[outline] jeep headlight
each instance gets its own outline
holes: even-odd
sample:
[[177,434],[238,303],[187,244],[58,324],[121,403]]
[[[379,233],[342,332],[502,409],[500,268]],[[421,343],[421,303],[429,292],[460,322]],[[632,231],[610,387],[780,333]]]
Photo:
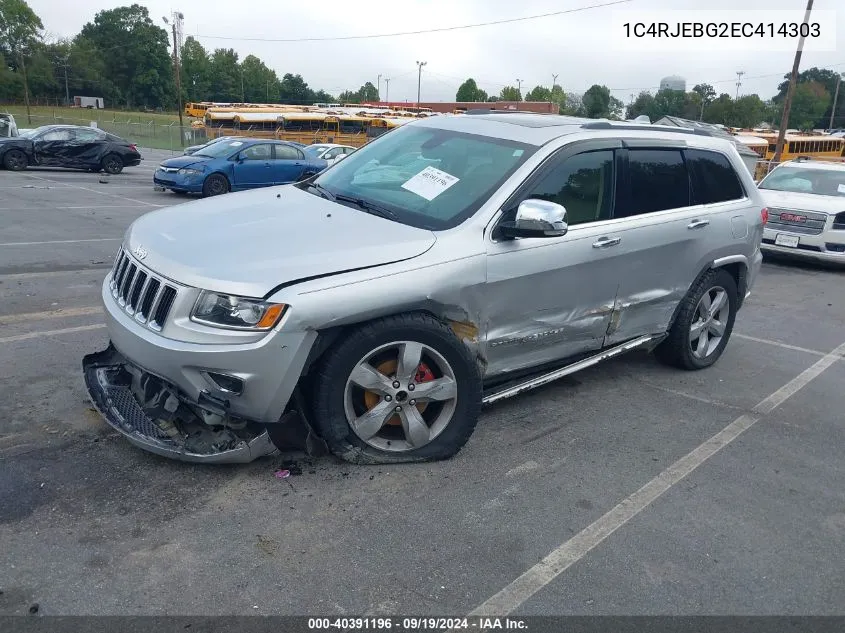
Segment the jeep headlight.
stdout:
[[189,168],[182,168],[177,171],[178,175],[192,176],[201,174],[202,172],[201,170]]
[[287,308],[286,304],[275,304],[258,299],[248,298],[206,291],[202,291],[192,311],[191,320],[216,327],[256,330],[269,330],[275,326]]

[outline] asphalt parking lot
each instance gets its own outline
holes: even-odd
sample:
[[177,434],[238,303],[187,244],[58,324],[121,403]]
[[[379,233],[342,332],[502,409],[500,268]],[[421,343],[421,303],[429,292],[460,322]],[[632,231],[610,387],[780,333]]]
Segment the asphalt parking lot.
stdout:
[[[142,165],[101,183],[101,175],[57,170],[0,171],[0,371],[4,392],[0,402],[0,614],[24,614],[36,603],[40,614],[272,614],[333,615],[510,613],[519,614],[791,614],[840,615],[845,613],[845,460],[841,457],[845,439],[845,273],[801,264],[767,262],[722,359],[710,370],[690,374],[665,368],[646,355],[634,354],[488,408],[467,447],[451,462],[389,467],[358,467],[323,458],[312,462],[295,453],[234,468],[176,463],[132,448],[89,407],[80,370],[82,356],[108,345],[97,295],[126,227],[141,214],[184,199],[152,190],[152,171],[165,152],[145,151]],[[282,481],[273,475],[283,460],[296,460],[303,473]]]

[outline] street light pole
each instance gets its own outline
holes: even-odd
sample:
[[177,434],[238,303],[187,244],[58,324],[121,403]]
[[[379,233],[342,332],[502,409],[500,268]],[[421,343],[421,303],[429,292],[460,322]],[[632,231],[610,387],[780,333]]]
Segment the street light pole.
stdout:
[[382,75],[380,74],[378,74],[377,85],[377,90],[379,102],[381,101],[380,90],[380,84]]
[[[805,38],[801,34],[796,52],[785,99],[779,132],[775,152],[772,158],[772,163],[776,163],[780,162],[785,138],[786,130],[788,126],[790,109],[797,82],[798,70],[800,64]],[[808,0],[803,22],[804,26],[808,23],[814,0]],[[799,32],[804,33],[803,29]]]
[[841,81],[845,73],[841,73],[843,74],[838,75],[834,98],[833,100],[830,119],[829,124],[829,130],[833,130],[834,118],[837,104]]
[[422,68],[428,63],[424,61],[417,61],[416,63],[418,66],[418,85],[417,104],[417,109],[419,109],[420,105],[421,81],[421,76]]
[[520,100],[522,98],[521,91],[521,84],[523,80],[518,78],[517,77],[516,81],[518,84],[518,90]]
[[386,86],[386,93],[385,102],[389,103],[389,83],[390,79],[389,78],[385,78]]

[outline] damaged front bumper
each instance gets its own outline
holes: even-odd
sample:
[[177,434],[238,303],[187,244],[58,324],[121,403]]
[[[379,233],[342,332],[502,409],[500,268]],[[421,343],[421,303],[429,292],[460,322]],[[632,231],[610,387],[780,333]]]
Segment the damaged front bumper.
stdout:
[[187,462],[218,463],[245,463],[279,452],[263,424],[240,420],[232,420],[235,424],[214,424],[226,421],[225,403],[203,393],[199,402],[190,401],[174,386],[132,364],[110,344],[106,350],[85,356],[83,362],[84,378],[89,395],[94,405],[107,422],[135,446],[156,454]]

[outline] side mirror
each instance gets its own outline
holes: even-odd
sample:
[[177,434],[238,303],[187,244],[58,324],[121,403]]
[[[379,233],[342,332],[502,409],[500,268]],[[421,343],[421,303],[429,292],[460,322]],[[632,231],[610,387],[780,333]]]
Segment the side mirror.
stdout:
[[563,206],[553,202],[535,199],[529,199],[520,203],[517,210],[515,220],[501,223],[499,227],[502,235],[508,238],[529,237],[557,237],[567,234],[568,226],[566,222],[566,210]]

